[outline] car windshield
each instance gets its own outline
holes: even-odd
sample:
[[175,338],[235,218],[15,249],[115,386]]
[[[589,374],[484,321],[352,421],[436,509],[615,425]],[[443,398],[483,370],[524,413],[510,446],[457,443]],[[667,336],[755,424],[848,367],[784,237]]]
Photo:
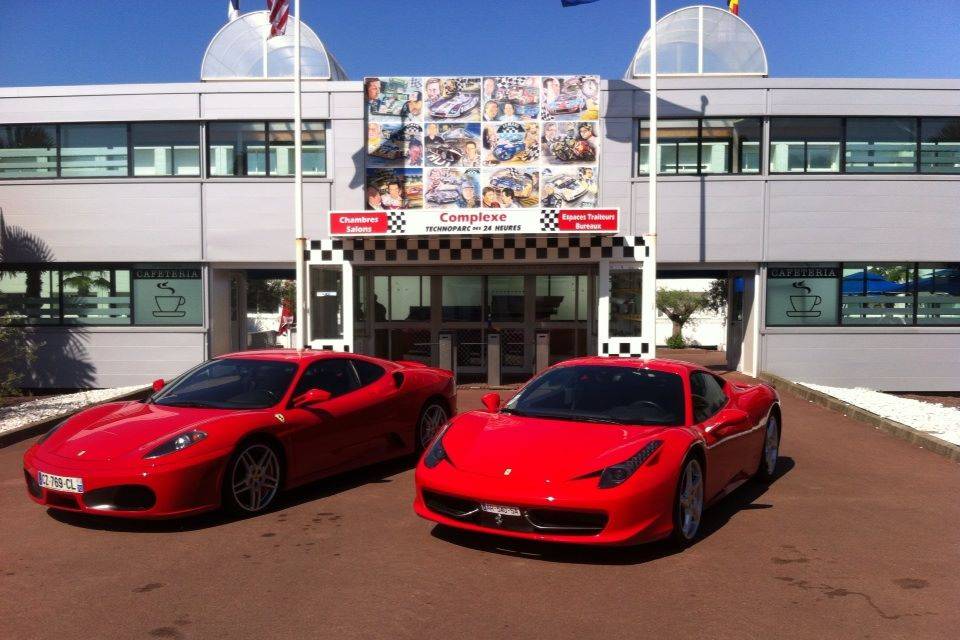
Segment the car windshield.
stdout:
[[630,425],[634,424],[675,426],[684,424],[684,395],[681,377],[677,374],[647,369],[623,366],[583,365],[551,369],[528,384],[523,390],[507,403],[503,411],[523,416],[579,421]]
[[152,403],[165,406],[216,408],[227,409],[258,409],[270,407],[278,403],[288,388],[297,370],[296,363],[254,359],[231,358],[211,361],[185,374],[163,389],[151,399]]

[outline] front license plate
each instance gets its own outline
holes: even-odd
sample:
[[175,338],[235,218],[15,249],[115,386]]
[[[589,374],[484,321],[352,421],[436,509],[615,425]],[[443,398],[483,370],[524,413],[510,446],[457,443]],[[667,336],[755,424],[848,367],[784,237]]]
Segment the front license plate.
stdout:
[[519,517],[521,513],[520,509],[515,507],[486,504],[481,504],[481,509],[486,512],[496,514],[508,516]]
[[38,472],[37,477],[37,481],[40,486],[51,490],[75,493],[84,493],[83,479],[74,477],[66,477],[49,474],[42,472]]

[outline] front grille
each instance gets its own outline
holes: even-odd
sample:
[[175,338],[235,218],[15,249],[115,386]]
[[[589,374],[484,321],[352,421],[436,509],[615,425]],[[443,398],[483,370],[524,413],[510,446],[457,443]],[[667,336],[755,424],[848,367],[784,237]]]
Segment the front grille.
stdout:
[[140,511],[152,508],[156,502],[156,496],[150,488],[140,485],[119,485],[110,487],[100,488],[86,493],[83,497],[84,504],[89,508],[103,510]]
[[608,517],[605,513],[555,509],[531,508],[520,508],[521,516],[499,515],[483,511],[477,501],[470,500],[424,490],[424,502],[430,510],[453,519],[496,530],[506,530],[522,532],[580,536],[594,535],[601,532],[608,522]]
[[45,503],[49,506],[57,507],[75,510],[79,510],[79,506],[75,497],[73,494],[66,494],[48,490],[46,493],[46,498]]
[[24,468],[24,475],[28,490],[30,494],[38,499],[42,497],[42,490],[38,484],[33,476]]

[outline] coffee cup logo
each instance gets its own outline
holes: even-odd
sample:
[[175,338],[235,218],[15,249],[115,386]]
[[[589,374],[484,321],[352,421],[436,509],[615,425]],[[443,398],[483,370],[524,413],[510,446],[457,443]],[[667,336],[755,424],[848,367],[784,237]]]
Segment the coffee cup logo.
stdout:
[[181,295],[176,295],[175,289],[169,286],[167,281],[157,283],[156,287],[163,293],[158,293],[154,298],[156,308],[152,314],[156,318],[180,318],[186,316],[186,311],[180,309],[186,302],[186,298]]
[[811,318],[820,317],[822,312],[816,308],[822,303],[822,296],[812,294],[812,288],[808,286],[804,280],[792,282],[792,288],[798,292],[789,296],[790,304],[792,308],[785,313],[789,317],[804,317]]

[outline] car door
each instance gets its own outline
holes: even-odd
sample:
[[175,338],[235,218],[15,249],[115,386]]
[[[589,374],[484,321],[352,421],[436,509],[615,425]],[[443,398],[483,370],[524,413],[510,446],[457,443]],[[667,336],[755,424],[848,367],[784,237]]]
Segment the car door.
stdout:
[[377,363],[361,358],[351,358],[350,361],[356,371],[360,387],[355,393],[358,428],[362,451],[360,455],[367,461],[381,460],[403,447],[405,443],[404,439],[399,435],[409,430],[409,424],[404,429],[404,421],[417,419],[409,416],[410,411],[403,405],[403,398],[396,372],[389,372]]
[[360,416],[357,411],[357,399],[354,394],[360,387],[354,368],[348,358],[323,358],[312,363],[306,367],[295,387],[291,401],[311,389],[321,389],[331,394],[330,399],[315,407],[291,407],[284,413],[285,419],[291,429],[291,477],[300,480],[321,474],[325,471],[350,464],[358,455],[358,445],[362,439]]
[[723,383],[710,373],[694,370],[690,375],[691,400],[693,409],[695,427],[704,435],[708,451],[706,493],[707,500],[713,498],[729,484],[740,470],[740,462],[735,435],[736,429],[725,428],[719,431],[711,420],[716,417],[719,412],[729,404],[729,399],[723,390]]

